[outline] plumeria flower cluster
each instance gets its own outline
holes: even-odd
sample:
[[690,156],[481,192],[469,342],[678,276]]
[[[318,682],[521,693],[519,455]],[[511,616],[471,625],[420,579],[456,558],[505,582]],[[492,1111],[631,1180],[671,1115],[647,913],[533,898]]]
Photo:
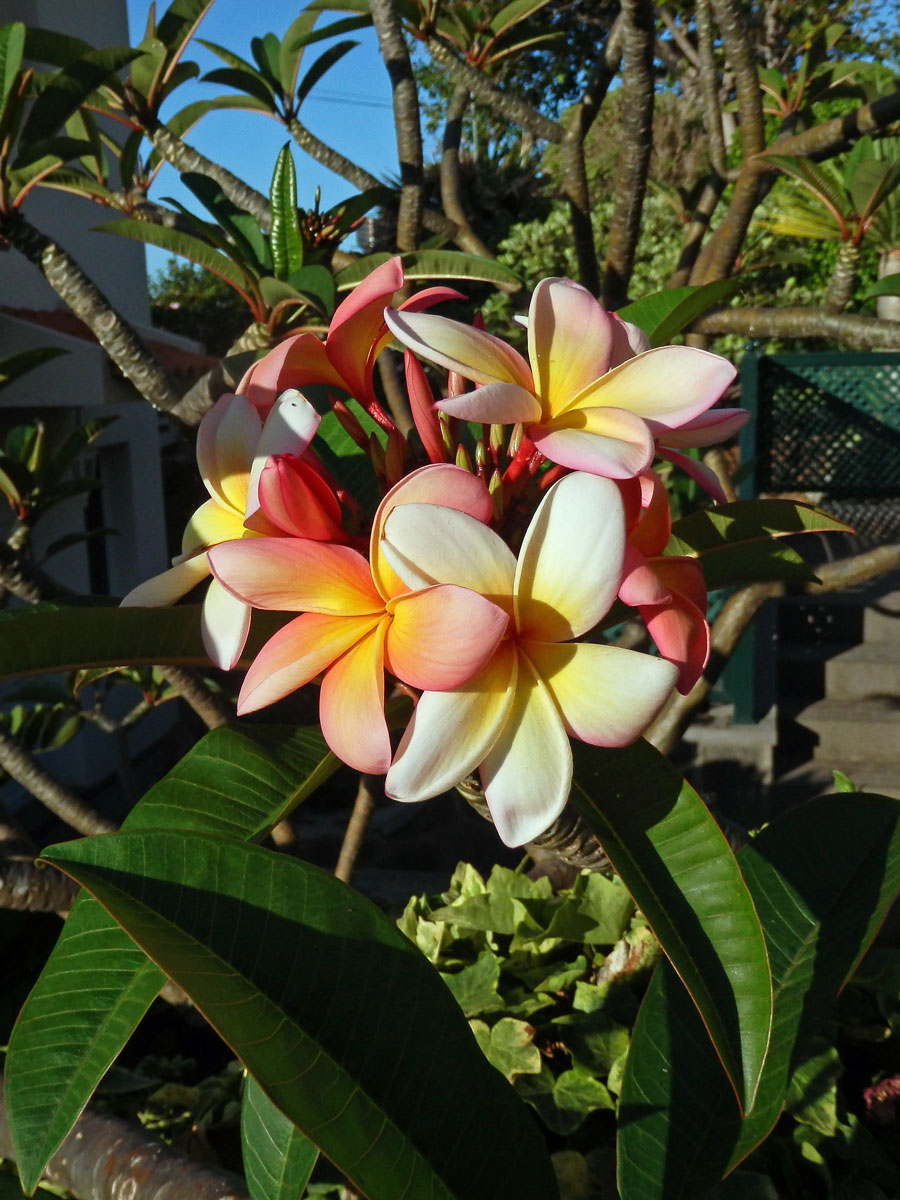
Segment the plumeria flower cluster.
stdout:
[[[252,608],[293,614],[253,659],[240,690],[238,712],[252,712],[318,680],[322,733],[335,754],[359,771],[385,775],[386,794],[402,801],[426,800],[477,772],[498,833],[508,845],[523,845],[547,829],[565,806],[574,773],[570,738],[605,748],[628,745],[651,723],[675,687],[688,692],[702,671],[709,649],[705,588],[695,560],[665,554],[672,523],[664,485],[651,466],[657,455],[682,464],[719,499],[720,484],[682,450],[728,437],[746,418],[739,410],[712,409],[735,374],[725,359],[685,346],[650,350],[642,333],[606,311],[585,289],[567,280],[547,279],[536,288],[528,316],[528,361],[490,333],[422,310],[457,294],[432,288],[395,310],[388,304],[404,281],[398,259],[373,272],[337,309],[324,341],[310,331],[287,339],[252,366],[233,395],[223,397],[203,420],[198,437],[198,466],[210,496],[187,524],[181,555],[170,570],[135,589],[124,604],[170,604],[211,574],[203,607],[203,635],[213,662],[228,669],[241,659]],[[326,471],[316,452],[320,415],[298,389],[321,384],[343,429],[369,454],[384,496],[367,527],[359,506]],[[378,401],[373,382],[374,360],[393,334],[405,346],[406,382],[417,439],[404,437]],[[625,605],[637,611],[660,653],[634,652],[604,641],[602,627],[620,618]],[[388,686],[414,698],[413,715],[395,748],[384,714]],[[436,402],[419,358],[448,370],[446,395]],[[461,422],[479,422],[482,435],[466,448]],[[354,403],[385,431],[381,440],[365,429]]]

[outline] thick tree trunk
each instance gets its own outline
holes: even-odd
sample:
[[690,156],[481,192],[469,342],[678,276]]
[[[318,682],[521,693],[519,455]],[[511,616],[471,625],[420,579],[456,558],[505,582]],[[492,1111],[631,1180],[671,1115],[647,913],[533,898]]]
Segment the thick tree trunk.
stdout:
[[131,326],[118,315],[108,300],[70,255],[17,211],[0,217],[0,237],[4,237],[42,272],[50,285],[76,316],[86,324],[108,355],[144,398],[157,410],[169,412],[178,404],[180,397],[163,368],[150,353]]
[[394,123],[401,177],[400,203],[397,224],[397,245],[402,252],[418,248],[424,204],[423,154],[417,88],[399,16],[392,0],[370,0],[370,10],[377,34],[380,52],[391,82]]
[[849,302],[857,283],[860,252],[858,245],[851,242],[843,242],[839,247],[837,259],[823,298],[823,308],[830,313],[841,313]]
[[715,335],[735,333],[752,338],[801,338],[808,339],[825,338],[837,340],[854,349],[900,349],[900,325],[854,314],[828,313],[819,308],[730,308],[711,312],[698,319],[691,327],[694,332]]

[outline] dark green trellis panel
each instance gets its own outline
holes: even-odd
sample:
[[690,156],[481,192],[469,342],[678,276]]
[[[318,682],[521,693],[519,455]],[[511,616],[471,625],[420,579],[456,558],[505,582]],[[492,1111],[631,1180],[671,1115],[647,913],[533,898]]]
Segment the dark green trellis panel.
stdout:
[[[752,419],[741,434],[741,462],[753,465],[738,491],[743,499],[766,493],[807,493],[835,516],[852,526],[863,544],[900,538],[900,354],[891,352],[847,352],[762,356],[748,351],[741,365],[741,405],[751,410]],[[771,671],[772,631],[764,619],[749,628],[723,676],[724,693],[735,705],[735,721],[748,722],[759,719],[774,700]]]

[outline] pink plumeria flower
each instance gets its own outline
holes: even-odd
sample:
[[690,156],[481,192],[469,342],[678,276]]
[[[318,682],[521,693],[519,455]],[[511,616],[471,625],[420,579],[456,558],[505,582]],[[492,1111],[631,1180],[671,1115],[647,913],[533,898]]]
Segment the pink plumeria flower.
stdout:
[[[287,392],[272,406],[265,423],[247,397],[225,394],[202,419],[197,438],[197,463],[210,498],[195,511],[184,531],[181,555],[173,560],[174,566],[130,591],[121,605],[154,607],[172,604],[209,576],[207,549],[222,542],[253,536],[244,523],[258,512],[260,480],[269,455],[284,453],[300,456],[314,437],[320,419],[310,404],[297,392]],[[212,578],[204,599],[200,624],[204,645],[212,661],[222,669],[231,669],[239,659],[249,630],[250,609]],[[323,515],[310,505],[306,520],[307,536],[315,536]]]
[[735,369],[725,358],[684,346],[650,349],[612,365],[614,352],[621,358],[630,340],[627,326],[617,323],[584,287],[564,279],[544,279],[534,290],[528,317],[528,362],[501,340],[481,330],[432,314],[386,313],[386,323],[399,340],[426,359],[461,374],[480,385],[477,389],[437,403],[445,413],[467,420],[498,424],[522,423],[525,434],[545,457],[562,466],[616,479],[630,478],[649,468],[655,452],[654,437],[684,426],[711,407],[735,376]]
[[642,504],[628,530],[624,574],[618,595],[622,602],[637,609],[660,653],[678,667],[677,690],[683,694],[689,693],[706,666],[710,650],[710,630],[706,619],[707,595],[702,570],[695,558],[663,554],[671,533],[671,514],[664,484],[652,470],[637,481],[622,483],[623,489],[639,485],[642,492]]
[[260,608],[302,613],[267,641],[249,669],[239,696],[238,713],[246,713],[275,702],[323,673],[320,697],[320,721],[324,738],[335,754],[356,770],[383,775],[391,760],[391,745],[384,713],[384,670],[416,689],[440,689],[462,685],[492,656],[509,623],[506,612],[483,596],[454,584],[409,589],[384,558],[379,547],[384,521],[395,507],[452,504],[479,530],[491,514],[491,500],[483,481],[450,464],[421,468],[403,480],[383,499],[374,521],[369,560],[351,548],[293,538],[269,538],[221,544],[209,553],[215,577],[238,601]]
[[569,735],[598,746],[624,746],[635,739],[660,709],[674,685],[678,669],[664,660],[612,646],[575,642],[604,616],[617,596],[625,550],[625,523],[622,498],[616,485],[608,480],[576,472],[549,488],[526,532],[518,560],[498,535],[462,512],[415,503],[395,508],[384,525],[384,554],[410,588],[452,582],[482,593],[509,613],[510,630],[479,674],[454,690],[424,690],[386,778],[386,791],[395,799],[415,801],[438,795],[478,768],[490,811],[501,838],[509,846],[521,845],[542,833],[562,811],[570,790],[573,766]]
[[[383,319],[384,307],[404,284],[401,260],[396,256],[372,271],[342,302],[335,311],[324,342],[313,332],[307,331],[286,338],[248,369],[237,389],[264,411],[281,390],[316,384],[331,386],[346,392],[373,414],[381,411],[373,389],[372,381],[375,359],[391,339]],[[453,289],[438,287],[424,290],[402,305],[402,309],[415,309],[462,296]]]

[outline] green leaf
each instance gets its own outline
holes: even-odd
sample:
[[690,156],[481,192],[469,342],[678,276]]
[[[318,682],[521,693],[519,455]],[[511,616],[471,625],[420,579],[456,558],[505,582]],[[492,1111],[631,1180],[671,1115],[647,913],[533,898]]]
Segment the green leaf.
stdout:
[[[478,256],[450,250],[423,250],[400,255],[406,280],[445,279],[458,279],[483,281],[500,285],[520,285],[520,280],[513,272],[495,261]],[[345,291],[354,287],[373,270],[394,256],[387,253],[376,253],[360,258],[347,267],[336,273],[335,281],[338,291]]]
[[573,1067],[556,1077],[544,1064],[539,1075],[524,1075],[519,1077],[516,1087],[518,1093],[534,1107],[547,1128],[565,1137],[579,1129],[591,1112],[600,1109],[614,1109],[615,1105],[608,1088],[589,1071],[582,1067]]
[[154,245],[186,258],[205,268],[222,279],[240,292],[246,292],[251,283],[247,273],[226,257],[201,240],[183,232],[149,222],[130,219],[122,219],[103,223],[94,227],[94,231],[104,232]]
[[[553,1172],[541,1138],[512,1090],[485,1061],[459,1009],[434,970],[381,911],[333,877],[297,859],[227,839],[181,832],[138,831],[96,837],[52,848],[44,857],[86,885],[132,936],[189,995],[208,1020],[239,1055],[272,1102],[315,1143],[360,1190],[372,1197],[429,1196],[442,1200],[494,1200],[500,1195],[547,1200],[555,1194]],[[515,1155],[497,1155],[496,1145],[515,1147]]]
[[360,43],[350,40],[345,40],[330,47],[324,51],[305,74],[298,86],[295,99],[298,109],[317,82],[342,58]]
[[52,136],[102,83],[123,66],[138,57],[140,52],[126,47],[113,47],[89,51],[54,74],[49,83],[33,104],[20,135],[20,145],[24,147],[31,141]]
[[672,971],[664,968],[656,973],[636,1023],[621,1099],[619,1142],[621,1200],[689,1200],[740,1162],[771,1130],[783,1106],[793,1070],[803,1061],[812,1039],[829,1019],[835,995],[854,971],[900,887],[900,802],[879,795],[831,795],[810,801],[766,828],[740,852],[739,861],[756,906],[769,948],[774,988],[773,1034],[754,1110],[742,1119],[690,999]]
[[262,272],[268,268],[269,254],[264,237],[254,217],[238,207],[223,194],[221,186],[208,176],[192,172],[181,174],[182,181],[207,209],[238,248],[252,270]]
[[145,103],[152,103],[153,94],[163,71],[167,54],[166,46],[161,40],[154,36],[145,38],[138,46],[140,55],[131,66],[129,81],[133,89],[144,99]]
[[644,741],[621,750],[585,749],[577,758],[572,800],[602,846],[689,991],[744,1110],[752,1109],[769,1040],[773,997],[766,948],[752,900],[726,840],[700,797],[662,755]]
[[482,1052],[491,1064],[511,1082],[519,1075],[541,1074],[541,1054],[534,1042],[534,1029],[525,1022],[504,1016],[490,1029],[483,1021],[471,1021],[471,1027]]
[[[91,897],[79,896],[51,955],[17,1020],[6,1061],[7,1114],[23,1181],[32,1186],[166,979]],[[218,729],[205,736],[138,804],[123,823],[123,828],[164,827],[213,832],[257,840],[335,771],[338,763],[326,748],[318,730],[246,725]]]
[[778,545],[776,538],[806,532],[847,531],[847,526],[818,509],[792,500],[769,499],[756,501],[740,501],[700,510],[674,523],[665,553],[698,557],[708,590],[759,580],[815,580],[815,575],[792,548]]
[[335,305],[335,290],[334,277],[331,271],[319,264],[309,264],[292,273],[287,281],[292,288],[314,300],[325,316],[329,316],[333,313]]
[[295,1200],[302,1195],[318,1157],[319,1151],[268,1098],[251,1076],[246,1076],[241,1111],[241,1135],[244,1171],[251,1200]]
[[25,43],[25,25],[19,21],[0,26],[0,118],[17,80],[24,53]]
[[31,349],[0,357],[0,389],[30,371],[60,355],[69,353],[65,350],[57,347],[36,347]]
[[259,104],[265,111],[275,112],[275,97],[271,89],[261,75],[249,68],[229,68],[217,68],[203,76],[203,81],[217,83],[232,87],[245,93]]
[[191,37],[211,4],[213,0],[174,0],[157,23],[156,35],[166,47],[170,56],[174,53],[180,53]]
[[882,295],[896,295],[900,294],[900,273],[886,276],[871,285],[865,292],[863,296],[864,301]]
[[270,204],[272,216],[270,238],[270,246],[276,279],[286,281],[303,267],[303,244],[298,223],[297,208],[296,175],[289,145],[285,143],[278,155],[270,186]]
[[[121,608],[90,604],[62,606],[50,603],[0,613],[0,680],[88,667],[167,664],[206,667],[210,665],[200,635],[200,605],[181,605],[171,608]],[[256,613],[249,640],[238,666],[247,666],[264,641],[283,623],[283,617],[268,620],[266,614]]]
[[251,96],[224,95],[192,102],[167,119],[166,127],[174,136],[181,138],[204,116],[211,111],[232,109],[271,112],[270,104]]
[[620,309],[617,314],[620,318],[640,327],[650,340],[652,347],[663,346],[710,308],[730,298],[740,288],[740,279],[734,278],[697,286],[687,286],[664,290],[641,299]]

